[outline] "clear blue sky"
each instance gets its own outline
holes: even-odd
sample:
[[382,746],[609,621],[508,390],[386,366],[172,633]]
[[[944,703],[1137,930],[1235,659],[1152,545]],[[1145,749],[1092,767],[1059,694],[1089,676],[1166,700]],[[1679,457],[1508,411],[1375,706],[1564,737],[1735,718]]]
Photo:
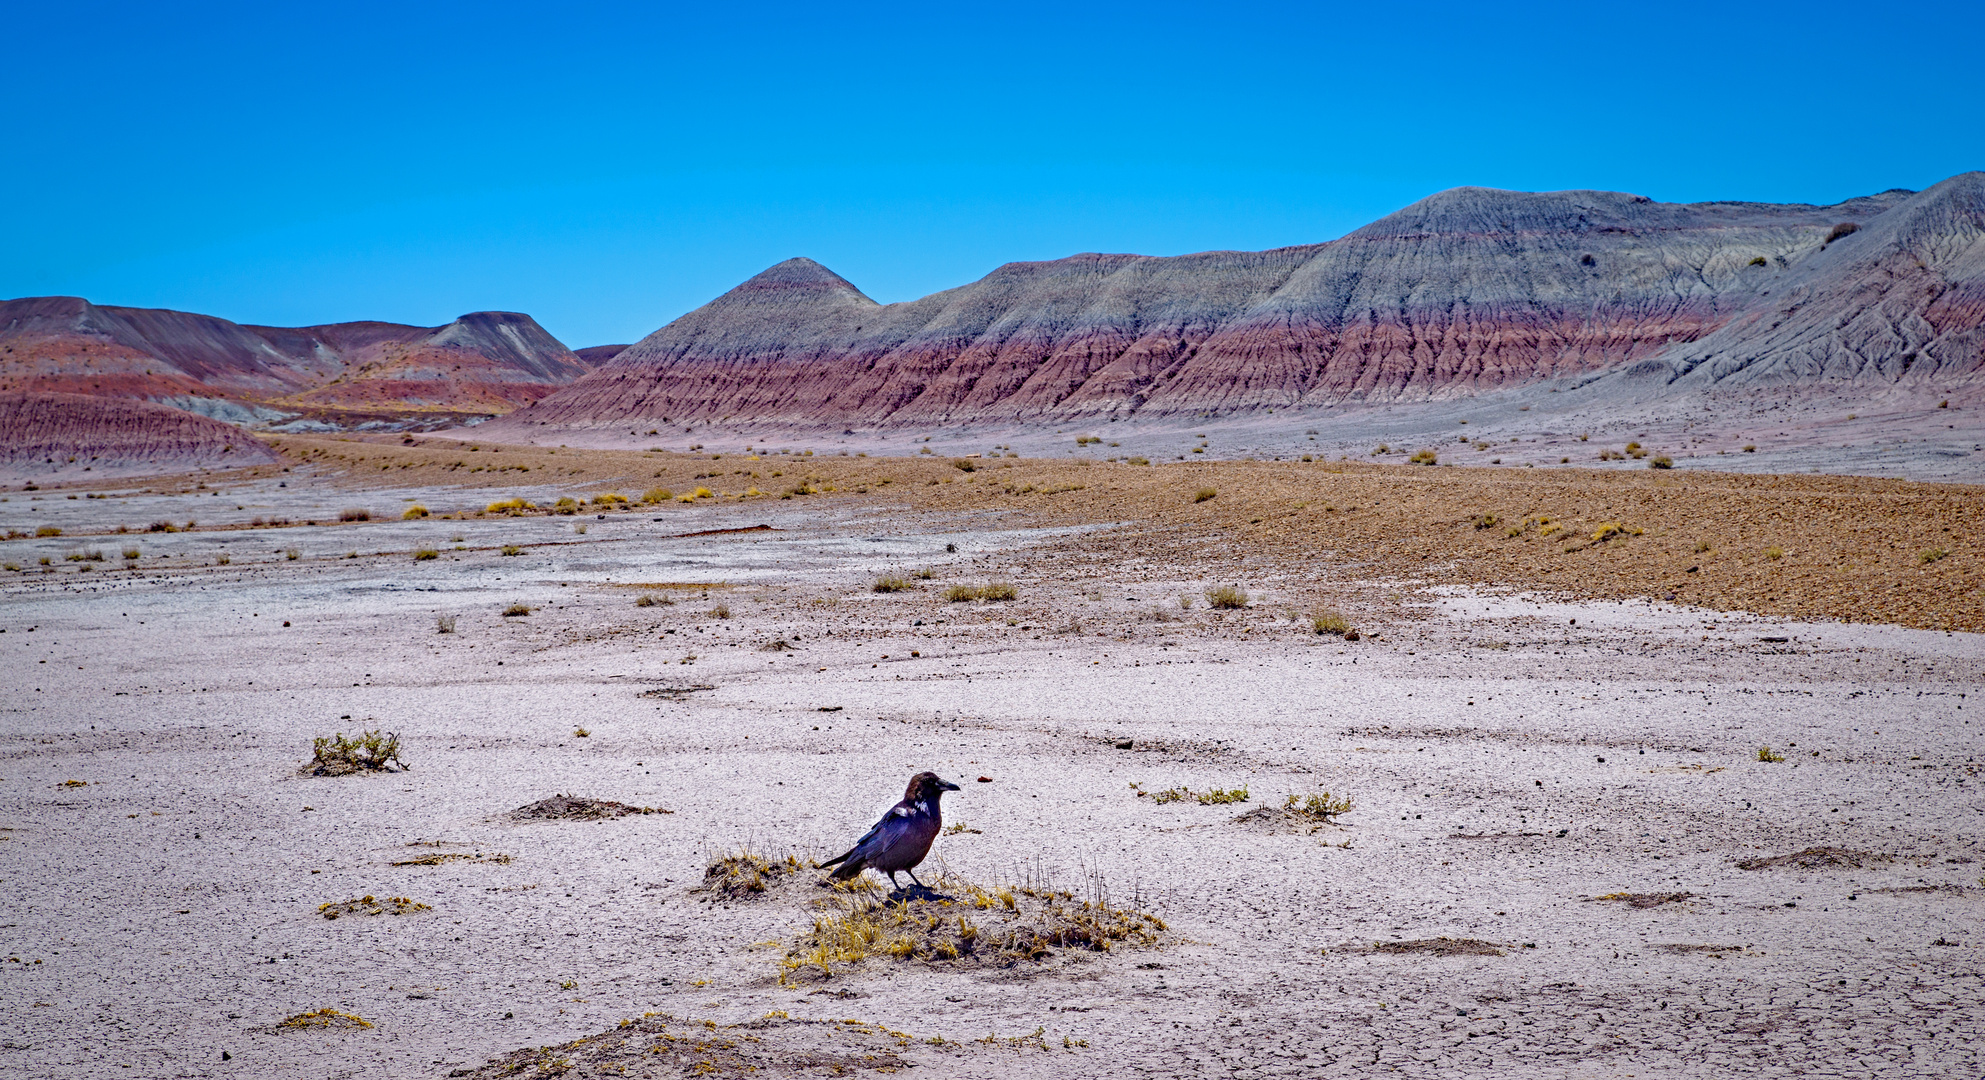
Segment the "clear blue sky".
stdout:
[[1600,187],[1679,201],[1721,198],[1824,203],[1985,167],[1985,4],[1898,4],[1163,4],[546,4],[34,4],[11,10],[1,95],[15,147],[0,174],[0,297],[73,293],[103,303],[180,308],[279,326],[372,318],[432,325],[479,308],[528,311],[571,346],[633,340],[783,257],[811,255],[886,303],[965,283],[1003,262],[1097,250],[1168,254],[1216,248],[1253,249],[1327,240],[1439,189],[1466,184],[1535,190]]

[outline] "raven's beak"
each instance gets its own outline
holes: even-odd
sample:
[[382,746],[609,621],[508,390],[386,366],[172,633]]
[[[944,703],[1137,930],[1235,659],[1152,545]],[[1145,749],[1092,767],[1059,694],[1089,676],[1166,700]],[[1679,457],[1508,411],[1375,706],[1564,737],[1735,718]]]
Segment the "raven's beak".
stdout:
[[958,791],[962,790],[959,785],[946,781],[939,780],[939,786],[941,790],[950,791]]

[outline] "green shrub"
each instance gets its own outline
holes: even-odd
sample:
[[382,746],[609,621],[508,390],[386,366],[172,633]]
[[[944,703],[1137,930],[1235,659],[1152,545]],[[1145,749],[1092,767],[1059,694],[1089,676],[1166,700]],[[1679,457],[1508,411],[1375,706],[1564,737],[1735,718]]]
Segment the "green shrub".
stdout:
[[1334,609],[1322,608],[1312,614],[1312,623],[1314,632],[1319,635],[1330,634],[1345,636],[1352,632],[1351,625],[1342,613]]
[[668,502],[674,498],[674,494],[669,488],[651,488],[642,495],[641,502],[646,505],[654,505]]
[[396,734],[374,730],[363,732],[358,739],[349,739],[340,732],[332,737],[318,737],[313,740],[313,759],[302,769],[306,775],[335,776],[364,771],[391,771],[394,764],[399,764],[399,772],[408,768],[400,756],[400,744]]
[[410,506],[403,512],[402,519],[407,520],[423,519],[429,517],[429,510],[422,505],[416,503]]
[[[62,535],[62,530],[58,527],[45,525],[37,528],[34,534],[37,538],[54,537]],[[171,531],[170,526],[168,526],[166,531]]]

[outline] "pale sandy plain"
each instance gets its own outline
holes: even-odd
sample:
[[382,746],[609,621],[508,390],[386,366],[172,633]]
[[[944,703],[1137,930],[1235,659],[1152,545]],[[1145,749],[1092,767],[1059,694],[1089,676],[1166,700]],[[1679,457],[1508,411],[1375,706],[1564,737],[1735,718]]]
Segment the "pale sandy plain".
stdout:
[[[4,545],[25,571],[0,577],[1,1072],[20,1077],[682,1076],[679,1059],[568,1048],[486,1069],[511,1050],[561,1046],[652,1012],[752,1044],[766,1075],[862,1075],[874,1064],[927,1076],[1968,1077],[1985,1067],[1978,702],[1985,643],[1976,633],[1768,619],[1648,600],[1566,602],[1518,590],[1425,584],[1332,559],[1238,554],[1214,568],[1192,546],[1113,526],[1023,527],[1008,512],[913,509],[884,500],[744,502],[595,517],[493,518],[77,538],[126,521],[320,517],[339,505],[477,510],[491,495],[437,486],[368,491],[272,477],[208,491],[0,505],[7,528],[58,524],[71,535]],[[819,890],[805,880],[735,904],[696,891],[710,856],[740,846],[819,857],[840,851],[925,767],[959,782],[934,860],[977,883],[1048,879],[1158,914],[1170,928],[1158,944],[997,966],[876,959],[780,981],[780,958],[810,927]],[[313,736],[371,727],[399,733],[410,772],[326,779],[297,776]],[[1238,813],[1318,790],[1351,796],[1356,808],[1314,835],[1235,822]],[[671,810],[606,822],[512,822],[506,812],[561,791]],[[368,894],[411,897],[430,911],[324,920],[318,905]],[[1152,804],[1144,788],[1247,786],[1245,805]],[[1861,865],[1741,870],[1737,860],[1837,847]],[[280,1032],[283,1018],[328,1006],[366,1018],[369,1030]],[[1181,610],[1179,599],[1228,582],[1251,592],[1244,611]],[[1350,614],[1362,640],[1315,635],[1305,614],[1324,603]],[[945,603],[949,585],[1012,581],[1012,603]],[[1446,937],[1491,943],[1500,956],[1382,951]],[[877,575],[928,568],[907,592],[873,593]],[[510,858],[394,867],[431,851]],[[1688,893],[1647,908],[1596,897]],[[64,561],[79,547],[107,550],[104,565]]]

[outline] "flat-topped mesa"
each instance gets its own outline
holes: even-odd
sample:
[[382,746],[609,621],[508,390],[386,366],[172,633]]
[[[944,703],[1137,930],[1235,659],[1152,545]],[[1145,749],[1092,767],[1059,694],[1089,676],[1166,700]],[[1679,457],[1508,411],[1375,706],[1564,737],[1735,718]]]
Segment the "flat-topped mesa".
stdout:
[[1467,187],[1444,191],[1329,243],[1256,252],[1210,252],[1174,257],[1093,254],[1002,266],[976,282],[909,302],[880,305],[812,259],[784,261],[659,330],[540,403],[499,420],[489,434],[526,439],[560,430],[702,422],[809,429],[1058,422],[1452,398],[1548,380],[1654,376],[1706,388],[1752,380],[1854,386],[1873,380],[1977,381],[1985,364],[1979,344],[1985,271],[1979,174],[1973,172],[1918,193],[1894,190],[1829,206],[1732,202],[1669,204],[1630,194],[1589,191],[1526,193]]

